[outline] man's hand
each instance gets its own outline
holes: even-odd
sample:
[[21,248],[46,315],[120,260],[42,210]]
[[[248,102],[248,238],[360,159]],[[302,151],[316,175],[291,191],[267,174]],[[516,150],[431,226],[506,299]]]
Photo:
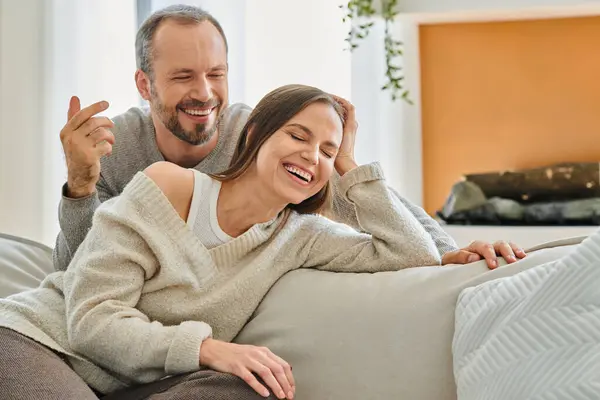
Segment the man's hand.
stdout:
[[111,153],[114,142],[114,135],[107,129],[115,126],[109,118],[93,116],[107,109],[109,105],[106,101],[101,101],[81,110],[80,99],[74,95],[70,100],[67,122],[59,134],[65,154],[68,172],[67,189],[67,196],[74,198],[79,198],[87,196],[93,193],[100,176],[100,158]]
[[497,256],[503,256],[507,263],[515,262],[527,256],[523,249],[511,242],[502,241],[498,241],[492,244],[482,241],[473,241],[465,248],[449,252],[443,255],[442,260],[442,265],[453,264],[465,264],[474,262],[485,259],[489,268],[494,270],[498,265]]
[[248,345],[242,345],[220,341],[209,338],[202,342],[200,353],[200,365],[205,365],[216,371],[233,374],[241,378],[258,393],[265,397],[269,397],[269,392],[256,378],[253,373],[258,374],[270,388],[277,399],[293,399],[295,392],[295,383],[290,365],[267,348]]

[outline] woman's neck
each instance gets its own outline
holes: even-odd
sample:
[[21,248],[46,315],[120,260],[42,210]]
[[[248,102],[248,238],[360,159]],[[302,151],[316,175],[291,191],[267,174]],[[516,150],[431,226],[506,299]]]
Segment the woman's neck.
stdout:
[[262,187],[260,183],[248,171],[240,177],[236,179],[222,182],[217,204],[217,217],[219,225],[224,232],[233,237],[239,236],[251,228],[255,224],[269,221],[275,218],[287,205],[276,199],[272,196],[264,195],[269,191]]

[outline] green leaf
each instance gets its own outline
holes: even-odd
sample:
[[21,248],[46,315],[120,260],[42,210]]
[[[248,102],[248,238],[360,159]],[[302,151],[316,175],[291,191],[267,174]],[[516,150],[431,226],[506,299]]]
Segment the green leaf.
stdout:
[[[381,88],[381,90],[389,90],[393,101],[402,98],[409,104],[413,103],[408,97],[408,92],[403,86],[404,76],[401,72],[402,66],[395,64],[396,57],[401,57],[404,55],[401,47],[404,43],[400,40],[396,40],[391,33],[394,19],[398,15],[397,6],[400,0],[378,0],[382,2],[382,11],[380,14],[384,21],[384,54],[386,66],[385,75],[387,81]],[[345,41],[350,45],[347,50],[352,51],[359,46],[356,42],[362,40],[368,36],[371,28],[375,25],[375,21],[373,17],[376,13],[374,5],[374,0],[350,0],[346,2],[346,6],[340,5],[339,7],[345,10],[346,15],[342,18],[343,23],[351,22],[351,28]]]

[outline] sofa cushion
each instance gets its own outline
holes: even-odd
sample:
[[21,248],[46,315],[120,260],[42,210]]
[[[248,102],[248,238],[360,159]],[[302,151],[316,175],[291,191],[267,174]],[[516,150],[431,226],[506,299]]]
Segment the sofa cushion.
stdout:
[[471,264],[440,267],[425,267],[371,274],[336,273],[313,270],[299,270],[288,273],[273,286],[250,320],[234,342],[266,346],[291,364],[297,385],[297,399],[321,400],[330,399],[392,399],[455,400],[457,392],[453,374],[452,346],[455,304],[461,290],[494,279],[509,276],[556,258],[568,251],[569,247],[559,247],[537,251],[517,263],[505,265],[490,272],[483,261]]
[[0,298],[29,289],[37,287],[47,274],[53,272],[52,249],[42,244],[29,240],[5,234],[0,234],[0,274],[2,278],[0,281]]
[[460,294],[456,310],[456,326],[453,346],[455,371],[459,400],[548,399],[596,399],[600,397],[600,233],[595,233],[591,238],[566,257],[528,270],[522,273],[466,289]]

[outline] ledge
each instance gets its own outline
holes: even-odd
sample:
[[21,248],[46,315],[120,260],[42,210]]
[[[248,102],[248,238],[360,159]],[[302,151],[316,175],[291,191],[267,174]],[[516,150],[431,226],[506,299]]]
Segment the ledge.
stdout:
[[483,240],[491,242],[499,240],[506,240],[514,242],[518,245],[525,248],[534,246],[541,243],[572,237],[588,235],[600,228],[599,226],[496,226],[474,225],[442,225],[442,228],[452,236],[460,247],[466,246],[473,240]]

